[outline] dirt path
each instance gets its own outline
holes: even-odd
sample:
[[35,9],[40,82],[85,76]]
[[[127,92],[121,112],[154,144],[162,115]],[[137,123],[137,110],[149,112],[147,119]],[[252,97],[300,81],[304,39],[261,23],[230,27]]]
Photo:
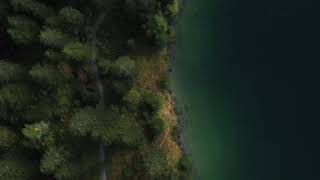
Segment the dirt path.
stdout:
[[[97,39],[96,35],[98,30],[106,15],[106,13],[101,13],[103,14],[100,14],[94,26],[91,43],[92,53],[91,62],[92,70],[95,76],[96,83],[97,89],[98,87],[99,99],[99,104],[97,105],[97,109],[104,109],[105,105],[104,96],[104,88],[101,79],[98,69],[97,64]],[[105,164],[105,148],[102,143],[99,148],[99,159],[100,161],[103,166],[101,169],[101,179],[103,180],[107,180],[107,176]]]

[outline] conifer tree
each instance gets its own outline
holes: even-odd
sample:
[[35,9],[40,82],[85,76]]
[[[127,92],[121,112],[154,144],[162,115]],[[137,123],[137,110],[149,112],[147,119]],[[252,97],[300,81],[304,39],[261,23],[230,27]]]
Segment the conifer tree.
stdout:
[[138,125],[132,115],[126,113],[122,113],[117,109],[113,109],[105,111],[100,111],[89,107],[80,110],[74,114],[70,121],[70,127],[74,134],[82,136],[91,135],[94,139],[99,140],[106,144],[120,144],[132,146],[136,146],[140,143],[142,138],[142,134]]
[[37,35],[39,30],[38,25],[32,20],[31,19],[24,16],[14,16],[12,17],[8,17],[8,20],[9,28],[7,31],[10,36],[12,40],[18,44],[26,44],[34,42],[37,38]]
[[75,60],[86,63],[86,62],[90,62],[90,60],[92,53],[90,47],[88,45],[78,42],[71,42],[67,44],[66,44],[63,50],[64,53],[69,57]]
[[33,142],[35,142],[40,141],[43,136],[47,134],[49,129],[48,124],[42,121],[40,122],[28,125],[24,125],[26,126],[22,129],[22,134],[28,139]]
[[17,144],[18,138],[15,132],[10,129],[9,128],[4,126],[0,126],[0,152],[5,152],[9,151],[12,148]]
[[10,81],[14,81],[19,80],[23,78],[24,78],[25,73],[21,66],[17,64],[11,63],[7,61],[1,60],[0,63],[0,83],[6,83]]
[[67,35],[68,34],[63,33],[58,30],[54,29],[45,29],[45,30],[40,32],[40,41],[44,44],[48,46],[56,47],[61,48],[69,41],[72,39]]
[[167,20],[166,19],[161,13],[159,14],[160,13],[153,15],[152,15],[148,17],[148,21],[146,25],[146,28],[147,36],[153,40],[154,44],[158,46],[159,47],[163,47],[166,45],[167,45],[169,39],[168,32],[169,29]]
[[53,174],[59,170],[59,168],[63,167],[68,159],[70,155],[68,151],[67,151],[62,147],[49,147],[45,152],[42,159],[41,160],[40,168],[43,173],[48,175]]
[[59,14],[65,24],[65,27],[70,30],[75,31],[80,31],[78,30],[83,28],[84,27],[80,27],[84,25],[84,19],[85,19],[83,14],[78,10],[72,7],[68,6],[63,8],[59,11]]
[[53,67],[54,66],[46,65],[42,66],[38,64],[38,65],[33,66],[29,73],[33,80],[37,82],[41,85],[48,88],[57,88],[63,85],[65,81],[65,79],[62,74]]
[[168,170],[168,165],[166,153],[161,147],[157,146],[151,146],[143,157],[143,161],[146,172],[150,177],[151,179],[160,177],[167,174],[169,169]]
[[36,0],[8,0],[15,11],[27,13],[41,19],[45,19],[45,18],[50,16],[53,15],[53,10],[44,4],[39,2]]
[[18,112],[23,110],[27,108],[32,103],[33,97],[31,89],[27,85],[23,84],[19,83],[21,84],[9,84],[0,89],[0,109],[4,110],[5,109],[13,110]]
[[35,170],[35,163],[33,163],[25,158],[24,158],[17,154],[5,154],[0,157],[0,175],[1,179],[6,180],[26,180],[30,178],[34,174]]
[[127,76],[132,76],[134,71],[135,66],[135,62],[129,57],[127,56],[123,56],[125,57],[119,57],[115,62],[112,67],[114,73],[120,75],[120,76],[124,76],[129,77]]

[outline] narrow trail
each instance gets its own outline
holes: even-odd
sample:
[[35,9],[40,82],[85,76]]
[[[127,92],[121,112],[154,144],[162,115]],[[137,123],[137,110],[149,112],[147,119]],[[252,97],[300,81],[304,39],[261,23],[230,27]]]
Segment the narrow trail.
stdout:
[[[97,105],[97,109],[104,109],[105,105],[104,94],[104,88],[101,79],[98,69],[97,64],[97,37],[96,35],[98,30],[106,15],[106,13],[101,13],[103,14],[100,14],[94,26],[91,43],[92,53],[91,62],[92,70],[95,76],[96,84],[98,90],[99,96],[99,104]],[[100,144],[99,151],[99,159],[102,165],[103,165],[101,169],[101,180],[107,180],[107,176],[105,164],[105,148],[103,144]]]

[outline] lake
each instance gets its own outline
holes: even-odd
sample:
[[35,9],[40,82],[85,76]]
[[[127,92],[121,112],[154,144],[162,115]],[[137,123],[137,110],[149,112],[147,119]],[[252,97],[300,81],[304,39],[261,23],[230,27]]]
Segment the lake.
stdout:
[[269,180],[320,179],[319,161],[320,93],[319,81],[320,77],[320,2],[304,0],[273,0],[267,1],[245,0],[187,0],[184,13],[180,20],[178,27],[177,53],[173,63],[174,71],[172,75],[173,83],[179,105],[183,107],[186,112],[185,143],[192,156],[197,177],[202,180]]

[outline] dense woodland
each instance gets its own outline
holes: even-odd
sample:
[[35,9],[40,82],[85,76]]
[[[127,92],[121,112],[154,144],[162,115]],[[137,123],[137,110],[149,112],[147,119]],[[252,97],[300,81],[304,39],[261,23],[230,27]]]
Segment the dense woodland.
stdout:
[[[0,180],[101,180],[101,171],[105,171],[109,180],[150,180],[191,179],[190,163],[182,150],[179,139],[179,124],[174,101],[170,91],[169,70],[167,47],[174,41],[175,35],[173,25],[180,8],[179,0],[0,0]],[[92,68],[95,64],[103,86],[103,96],[99,95],[99,87],[97,87],[97,75]],[[97,31],[96,22],[101,13],[105,13],[102,23]],[[102,145],[106,158],[102,163],[99,151]],[[96,64],[92,61],[95,47],[97,51]],[[98,39],[94,48],[91,42],[94,37]],[[100,104],[103,97],[104,105]]]

